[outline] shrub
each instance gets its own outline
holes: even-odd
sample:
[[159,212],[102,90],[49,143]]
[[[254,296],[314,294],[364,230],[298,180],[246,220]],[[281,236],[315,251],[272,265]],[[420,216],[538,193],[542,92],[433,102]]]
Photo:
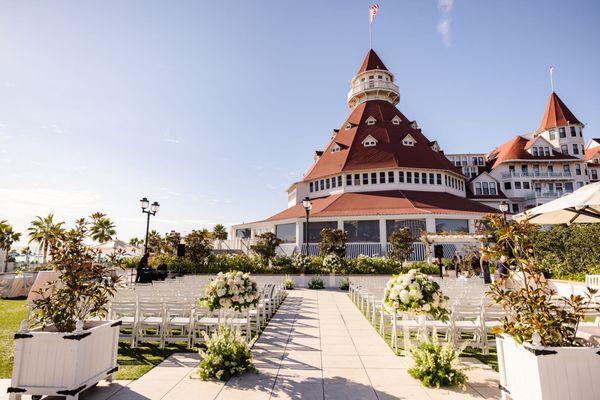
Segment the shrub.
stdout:
[[347,291],[349,290],[349,287],[350,283],[349,278],[344,278],[340,281],[339,288],[340,290]]
[[414,361],[414,366],[408,370],[409,374],[414,378],[420,380],[424,386],[439,388],[443,386],[464,386],[467,379],[466,375],[458,369],[459,356],[467,342],[460,349],[456,349],[451,343],[440,345],[436,343],[422,342],[416,347],[411,349],[410,351]]
[[332,273],[340,273],[343,269],[343,259],[336,254],[332,253],[327,255],[323,259],[323,270]]
[[[406,269],[416,269],[421,272],[425,274],[434,275],[439,275],[439,267],[433,264],[428,263],[424,261],[416,261],[418,262],[414,262]],[[404,271],[402,272],[406,272],[408,271]]]
[[286,276],[282,283],[285,290],[292,290],[295,288],[295,284],[294,280],[287,276]]
[[290,271],[293,267],[292,266],[292,257],[286,255],[282,255],[280,256],[276,256],[272,259],[271,263],[273,267],[273,272],[278,273]]
[[240,375],[246,372],[255,372],[256,370],[252,362],[251,347],[252,343],[248,344],[239,331],[235,331],[226,327],[220,327],[218,331],[209,336],[204,334],[206,350],[199,350],[202,357],[199,368],[200,376],[203,380],[212,379],[217,379],[226,381],[232,377]]
[[304,273],[311,268],[311,262],[310,257],[300,253],[296,253],[292,258],[292,262],[293,272],[298,273]]
[[349,274],[393,274],[401,272],[400,263],[396,260],[383,257],[371,257],[363,255],[360,255],[357,259],[348,260],[348,267],[346,272]]
[[314,276],[316,277],[312,277],[308,284],[308,288],[317,290],[322,289],[324,288],[324,284],[323,279],[319,276]]
[[403,228],[393,232],[389,238],[390,247],[389,256],[399,261],[401,265],[406,261],[412,252],[412,244],[415,240],[409,228]]
[[340,259],[341,258],[345,257],[346,250],[347,234],[342,230],[338,229],[334,229],[324,228],[321,232],[320,253],[324,257],[331,254],[337,255]]
[[184,239],[186,246],[186,256],[192,261],[196,263],[204,263],[211,254],[212,250],[212,237],[210,232],[205,229],[200,230],[192,230]]

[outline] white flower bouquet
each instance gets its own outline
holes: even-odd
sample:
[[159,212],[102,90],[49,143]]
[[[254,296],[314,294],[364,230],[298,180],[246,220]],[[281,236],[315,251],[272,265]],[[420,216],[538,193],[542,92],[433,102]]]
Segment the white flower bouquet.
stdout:
[[232,309],[239,311],[258,304],[260,297],[260,293],[258,292],[256,283],[250,279],[249,273],[243,273],[239,271],[226,272],[228,273],[219,272],[215,278],[205,287],[205,296],[203,300],[207,301],[208,305],[211,310],[224,309]]
[[415,269],[411,269],[407,273],[393,276],[387,283],[384,293],[384,305],[388,311],[398,313],[406,312],[416,314],[430,314],[434,319],[447,320],[449,311],[445,308],[448,300],[448,296],[444,296],[440,288],[439,284],[423,273],[419,272]]
[[199,368],[199,375],[203,380],[216,379],[226,381],[231,377],[240,375],[246,372],[255,372],[256,369],[252,362],[252,356],[251,349],[253,342],[247,343],[238,331],[225,327],[221,327],[217,332],[213,332],[211,336],[204,334],[206,350],[200,350],[200,354],[202,358]]

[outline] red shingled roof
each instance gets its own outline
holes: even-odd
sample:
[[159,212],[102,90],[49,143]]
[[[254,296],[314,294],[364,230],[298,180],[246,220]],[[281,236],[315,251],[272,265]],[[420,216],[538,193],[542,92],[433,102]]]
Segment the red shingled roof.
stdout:
[[[434,151],[430,146],[431,141],[424,136],[419,129],[412,128],[410,121],[392,104],[383,100],[370,100],[359,105],[353,109],[350,115],[334,138],[327,146],[323,154],[304,177],[305,181],[346,171],[355,171],[368,169],[405,167],[447,170],[462,176],[461,172],[447,159],[443,153]],[[365,147],[362,143],[369,134],[377,140],[377,145],[372,147]],[[416,141],[414,146],[402,146],[402,140],[409,133]],[[332,153],[331,148],[335,141],[348,147],[338,152]],[[371,115],[378,121],[373,125],[366,125],[366,119]],[[391,122],[395,116],[399,116],[402,120],[397,126]],[[349,129],[344,129],[349,122],[353,126]]]
[[[312,199],[311,217],[367,216],[378,215],[425,214],[477,214],[498,213],[499,211],[495,209],[474,201],[443,192],[435,192],[395,190],[389,191],[351,193],[343,193],[320,198]],[[301,204],[297,204],[265,220],[272,221],[294,218],[301,218],[306,216],[305,210]]]
[[516,136],[516,137],[495,149],[490,153],[489,158],[492,162],[491,169],[495,168],[503,162],[509,160],[576,160],[577,158],[573,156],[563,154],[557,151],[553,150],[551,155],[547,156],[534,156],[527,151],[527,150],[535,139],[527,139],[521,136]]
[[578,124],[583,125],[573,114],[558,96],[555,92],[552,92],[543,118],[539,130],[546,130],[555,127],[563,126],[571,124]]
[[600,151],[600,146],[597,146],[586,150],[585,153],[585,158],[586,160],[590,160],[596,156]]
[[380,70],[387,70],[386,66],[383,63],[379,57],[373,49],[370,49],[362,63],[359,69],[357,75],[366,71],[379,69]]

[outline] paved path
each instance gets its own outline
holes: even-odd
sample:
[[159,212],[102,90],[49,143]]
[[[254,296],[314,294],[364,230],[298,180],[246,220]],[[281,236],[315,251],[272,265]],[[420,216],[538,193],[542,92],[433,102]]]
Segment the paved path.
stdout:
[[80,398],[87,400],[130,400],[155,399],[174,400],[178,399],[215,400],[241,399],[245,400],[294,399],[302,400],[347,399],[373,400],[406,399],[418,400],[499,398],[497,373],[475,361],[473,369],[468,372],[470,382],[465,390],[425,389],[406,372],[411,358],[396,356],[351,301],[345,293],[334,291],[295,290],[291,292],[254,347],[253,351],[259,374],[249,374],[233,379],[226,383],[201,381],[193,378],[199,357],[194,354],[176,354],[136,381],[97,387],[85,392]]

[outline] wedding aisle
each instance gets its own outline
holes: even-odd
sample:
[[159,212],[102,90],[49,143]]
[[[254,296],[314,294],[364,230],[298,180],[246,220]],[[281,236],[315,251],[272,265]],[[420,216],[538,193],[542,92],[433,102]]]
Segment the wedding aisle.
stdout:
[[195,354],[175,354],[138,380],[97,387],[81,394],[80,399],[106,400],[179,399],[213,400],[326,399],[370,400],[407,399],[499,399],[498,374],[475,360],[472,369],[467,372],[469,382],[465,390],[427,389],[407,374],[410,358],[396,356],[345,294],[339,291],[318,291],[302,289],[292,290],[252,350],[259,374],[249,374],[230,380],[226,383],[201,381],[194,376],[199,357]]

